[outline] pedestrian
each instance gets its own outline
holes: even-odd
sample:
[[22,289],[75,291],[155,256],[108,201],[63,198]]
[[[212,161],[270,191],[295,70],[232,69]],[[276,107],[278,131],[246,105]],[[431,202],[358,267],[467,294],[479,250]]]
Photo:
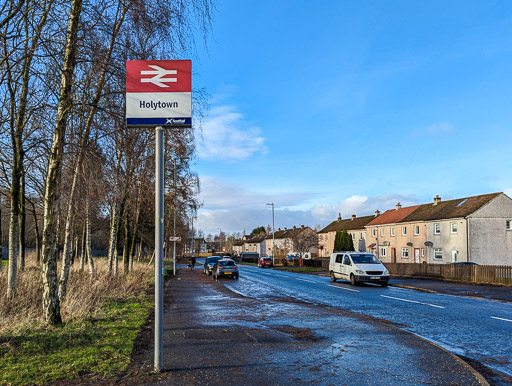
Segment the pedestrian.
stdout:
[[194,256],[192,256],[191,261],[191,270],[194,270],[196,260]]

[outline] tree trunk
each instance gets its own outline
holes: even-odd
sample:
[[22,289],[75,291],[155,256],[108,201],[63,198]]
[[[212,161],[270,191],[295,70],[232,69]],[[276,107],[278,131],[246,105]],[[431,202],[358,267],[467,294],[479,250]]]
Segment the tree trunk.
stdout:
[[126,275],[129,271],[130,245],[130,231],[129,226],[128,211],[125,210],[124,219],[124,228],[125,236],[123,252],[123,270]]
[[86,227],[85,222],[83,227],[82,234],[82,239],[80,261],[80,271],[83,272],[85,264],[86,256],[86,245],[85,247],[86,241]]
[[116,259],[116,264],[115,273],[117,276],[117,238],[118,234],[117,230],[118,224],[118,213],[119,207],[117,201],[118,197],[118,193],[119,173],[121,161],[121,155],[119,151],[117,155],[118,157],[116,171],[116,175],[114,185],[114,193],[111,212],[110,231],[109,243],[108,260],[108,273],[112,274],[114,259]]
[[86,230],[87,228],[86,235],[87,241],[86,246],[87,254],[89,265],[89,273],[91,277],[93,277],[95,272],[94,269],[94,260],[92,254],[92,246],[91,248],[92,240],[91,236],[90,215],[90,195],[89,193],[87,197],[86,212]]
[[56,243],[57,229],[57,207],[60,196],[60,186],[63,152],[68,115],[72,107],[72,84],[76,61],[75,58],[77,42],[77,34],[82,6],[82,0],[72,0],[65,49],[56,122],[48,165],[48,170],[45,187],[44,208],[43,253],[42,257],[43,265],[43,318],[45,322],[53,325],[62,323],[58,290],[57,263],[57,247]]
[[34,221],[35,240],[36,246],[36,257],[37,265],[39,265],[41,260],[41,246],[39,229],[37,215],[35,205],[32,201],[31,203],[33,211]]
[[23,271],[25,267],[25,243],[26,225],[25,194],[25,173],[23,170],[21,178],[20,194],[20,198],[19,205],[20,203],[19,224],[19,247],[20,265],[20,269]]

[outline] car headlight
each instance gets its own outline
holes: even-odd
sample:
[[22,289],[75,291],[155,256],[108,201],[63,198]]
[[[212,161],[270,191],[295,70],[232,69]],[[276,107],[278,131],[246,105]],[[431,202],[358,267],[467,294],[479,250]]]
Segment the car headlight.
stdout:
[[365,273],[365,271],[361,270],[355,270],[356,273],[362,275],[366,274]]
[[389,272],[386,268],[383,273],[384,276],[389,276]]

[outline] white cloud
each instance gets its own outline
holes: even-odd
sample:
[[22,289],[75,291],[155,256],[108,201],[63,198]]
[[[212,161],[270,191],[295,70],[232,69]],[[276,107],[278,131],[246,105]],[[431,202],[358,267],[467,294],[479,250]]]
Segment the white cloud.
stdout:
[[[357,195],[351,196],[336,204],[330,203],[320,204],[304,209],[304,205],[315,195],[307,192],[283,192],[270,194],[266,192],[251,191],[212,177],[201,177],[202,188],[201,199],[204,203],[203,208],[199,211],[196,223],[197,229],[201,229],[206,233],[218,234],[218,228],[229,233],[245,231],[249,234],[255,227],[272,225],[272,216],[271,207],[264,204],[271,202],[275,202],[275,228],[280,228],[304,225],[314,228],[317,224],[323,227],[337,219],[339,212],[344,219],[349,218],[354,214],[358,217],[374,214],[375,210],[379,209],[381,213],[394,207],[399,201],[403,207],[417,204],[418,201],[415,196],[409,196],[398,194],[391,194],[372,197]],[[297,205],[302,209],[294,209]]]
[[251,157],[254,153],[259,152],[266,153],[266,148],[264,145],[265,137],[261,136],[261,129],[246,122],[242,114],[236,112],[232,106],[223,106],[213,108],[208,116],[205,120],[201,136],[202,138],[198,144],[198,154],[200,158],[207,159],[234,160],[242,160]]

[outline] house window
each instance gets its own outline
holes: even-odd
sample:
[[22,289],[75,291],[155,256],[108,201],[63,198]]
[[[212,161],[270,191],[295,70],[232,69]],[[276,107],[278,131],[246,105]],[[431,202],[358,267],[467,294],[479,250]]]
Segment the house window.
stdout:
[[384,247],[381,247],[380,250],[380,256],[382,257],[386,257],[386,249],[388,248]]
[[506,230],[510,230],[512,229],[511,226],[512,228],[511,222],[512,222],[511,220],[507,220],[506,223]]
[[381,236],[385,236],[385,228],[383,228],[385,227],[381,228]]
[[391,236],[393,236],[394,238],[395,234],[395,227],[392,227],[391,226],[390,231]]
[[434,249],[434,259],[437,260],[442,260],[443,256],[442,255],[442,249],[440,248],[438,249]]
[[457,223],[455,222],[453,222],[450,224],[451,228],[451,232],[452,234],[456,234],[457,232]]
[[424,248],[421,248],[421,256],[424,257],[425,255],[425,253]]
[[402,235],[407,235],[407,228],[406,226],[402,226]]
[[402,248],[402,258],[408,258],[409,256],[409,252],[408,248]]
[[434,234],[439,235],[441,232],[441,227],[439,223],[435,223],[434,226]]
[[376,228],[373,228],[372,231],[372,237],[376,237],[377,233],[377,232]]
[[417,224],[415,227],[414,225],[414,235],[419,235],[420,233],[420,228]]

